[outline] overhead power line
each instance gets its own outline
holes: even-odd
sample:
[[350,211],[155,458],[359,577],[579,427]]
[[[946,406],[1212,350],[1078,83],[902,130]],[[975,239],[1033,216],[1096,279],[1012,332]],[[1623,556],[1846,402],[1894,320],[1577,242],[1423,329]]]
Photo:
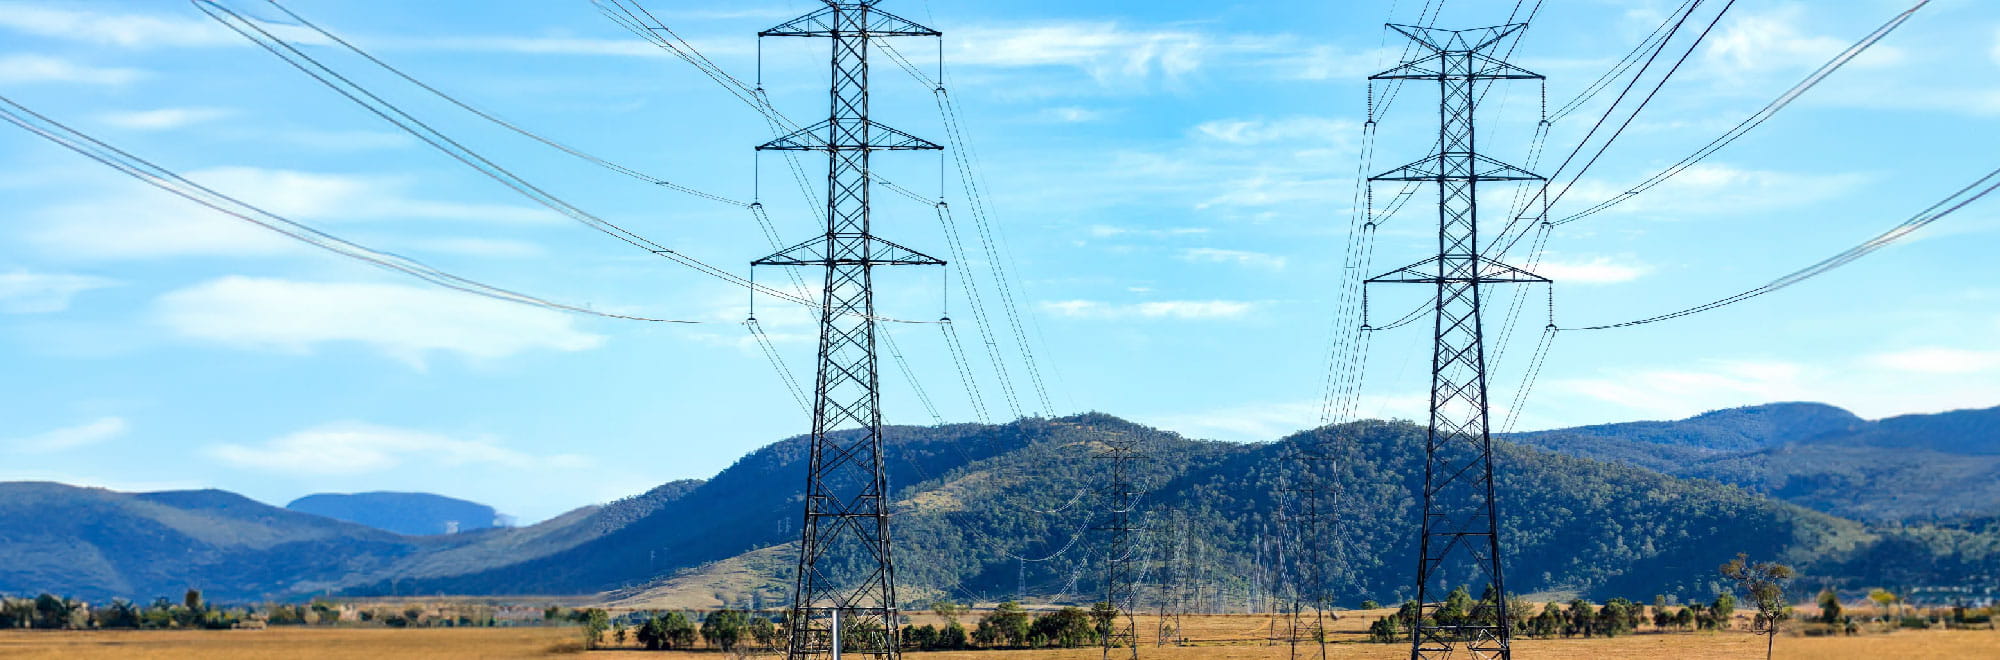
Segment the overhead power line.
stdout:
[[411,75],[314,23],[274,0],[265,1],[300,25],[321,35],[396,76],[464,110],[501,127],[588,162],[635,179],[713,201],[748,208],[750,203],[707,192],[659,178],[588,153],[528,130],[459,99]]
[[1890,34],[1931,1],[1921,0],[1906,10],[1899,13],[1872,32],[1842,51],[1761,109],[1732,128],[1674,164],[1654,174],[1622,193],[1579,212],[1555,221],[1556,225],[1568,224],[1602,212],[1654,187],[1681,173],[1755,129],[1801,96]]
[[442,287],[493,299],[565,312],[625,320],[685,324],[701,323],[697,321],[677,320],[611,313],[536,297],[452,274],[403,256],[366,247],[272,213],[187,179],[175,172],[117,148],[38,113],[6,97],[0,97],[0,116],[16,126],[154,187],[209,208],[325,250],[388,270],[410,275]]
[[1951,214],[2000,188],[2000,169],[1994,169],[1967,186],[1928,207],[1911,218],[1884,232],[1853,247],[1761,286],[1727,297],[1678,311],[1625,322],[1563,329],[1568,330],[1598,330],[1627,327],[1674,319],[1719,308],[1779,290],[1829,272],[1906,238],[1928,225]]

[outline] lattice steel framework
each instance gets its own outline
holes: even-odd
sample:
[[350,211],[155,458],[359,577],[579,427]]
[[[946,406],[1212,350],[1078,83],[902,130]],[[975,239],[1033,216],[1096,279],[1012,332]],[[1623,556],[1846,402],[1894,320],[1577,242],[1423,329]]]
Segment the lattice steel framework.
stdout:
[[[1511,659],[1510,637],[1493,472],[1480,299],[1482,285],[1549,281],[1481,255],[1477,198],[1481,182],[1539,181],[1542,177],[1482,155],[1475,150],[1475,115],[1480,81],[1543,78],[1483,53],[1526,25],[1514,24],[1467,30],[1447,30],[1401,25],[1390,26],[1429,53],[1369,79],[1437,81],[1441,92],[1439,140],[1435,154],[1373,177],[1369,181],[1435,181],[1439,190],[1437,256],[1368,280],[1372,283],[1409,283],[1435,286],[1432,379],[1416,594],[1426,616],[1412,628],[1411,659],[1447,658],[1462,650],[1475,659]],[[1493,599],[1482,598],[1469,615],[1440,617],[1441,599],[1454,579]]]
[[[1337,537],[1329,532],[1321,502],[1328,489],[1328,482],[1320,472],[1330,467],[1334,459],[1316,442],[1313,449],[1296,449],[1291,458],[1303,476],[1302,484],[1283,491],[1295,501],[1290,514],[1282,519],[1287,529],[1286,540],[1297,542],[1298,561],[1304,564],[1303,585],[1289,584],[1291,621],[1288,636],[1290,659],[1324,660],[1326,656],[1325,616],[1328,605],[1326,567],[1330,560],[1327,545],[1337,542]],[[1308,645],[1301,649],[1302,640]]]
[[1105,439],[1106,448],[1095,457],[1109,462],[1111,480],[1101,493],[1106,506],[1107,522],[1099,529],[1109,534],[1105,564],[1105,602],[1115,609],[1110,621],[1102,622],[1102,657],[1109,660],[1115,648],[1129,648],[1132,660],[1139,658],[1134,614],[1136,605],[1133,532],[1141,529],[1132,523],[1132,514],[1136,508],[1139,492],[1133,481],[1133,464],[1140,458],[1137,438],[1126,433],[1116,433]]
[[817,37],[831,40],[830,112],[827,119],[760,146],[758,150],[826,152],[828,161],[825,233],[757,261],[752,265],[820,267],[824,269],[818,357],[804,514],[787,653],[790,660],[830,657],[837,611],[842,652],[894,660],[899,657],[898,611],[883,458],[872,267],[902,265],[941,265],[945,263],[871,234],[871,153],[890,150],[939,150],[941,146],[875,122],[869,118],[869,46],[872,38],[903,36],[941,36],[937,31],[874,8],[875,0],[848,2],[825,0],[826,7],[760,33],[760,37]]

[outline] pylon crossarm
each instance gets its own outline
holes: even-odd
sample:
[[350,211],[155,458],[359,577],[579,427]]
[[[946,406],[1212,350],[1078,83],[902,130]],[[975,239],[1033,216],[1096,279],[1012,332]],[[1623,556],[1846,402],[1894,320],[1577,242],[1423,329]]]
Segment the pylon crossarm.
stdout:
[[[1444,182],[1543,181],[1544,177],[1486,156],[1474,153],[1448,151],[1429,156],[1369,178],[1370,181],[1431,181]],[[1467,169],[1468,159],[1471,167]]]
[[[759,37],[847,37],[856,36],[866,38],[908,36],[938,37],[942,33],[874,7],[875,1],[842,3],[828,2],[828,6],[759,33]],[[838,24],[836,12],[864,11],[867,19],[865,26],[857,32],[851,25]]]
[[1387,27],[1413,40],[1434,52],[1449,51],[1478,51],[1491,46],[1508,36],[1526,27],[1527,23],[1514,23],[1502,25],[1462,30],[1455,30],[1403,24],[1387,24]]
[[[835,234],[830,242],[828,236],[820,236],[800,243],[767,257],[754,261],[752,265],[767,266],[806,266],[861,265],[872,266],[919,265],[942,266],[945,262],[879,237],[857,234]],[[830,243],[836,245],[835,251],[840,252],[842,256],[828,257],[827,250]],[[857,249],[851,244],[858,241],[867,243],[865,249]]]
[[1549,283],[1549,279],[1486,257],[1477,257],[1480,267],[1478,276],[1454,277],[1439,277],[1436,264],[1447,259],[1463,261],[1469,257],[1463,255],[1433,257],[1365,280],[1367,284],[1397,283],[1420,284],[1439,284],[1443,283],[1466,284]]
[[[863,118],[843,118],[836,121],[831,119],[798,130],[756,148],[761,151],[881,151],[904,150],[942,150],[942,146],[877,122]],[[867,136],[867,142],[830,141],[827,136],[835,133],[845,136]]]

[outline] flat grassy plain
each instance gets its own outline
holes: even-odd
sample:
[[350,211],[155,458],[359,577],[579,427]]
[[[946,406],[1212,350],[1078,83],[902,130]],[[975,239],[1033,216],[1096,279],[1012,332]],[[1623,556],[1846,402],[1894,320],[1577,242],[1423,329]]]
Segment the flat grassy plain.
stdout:
[[[270,658],[380,658],[384,659],[589,657],[604,660],[740,660],[717,652],[643,652],[631,647],[582,652],[577,628],[561,627],[423,629],[278,627],[265,630],[208,631],[0,631],[0,658],[96,659],[101,658],[248,660]],[[1763,657],[1764,638],[1739,631],[1718,633],[1639,634],[1607,639],[1515,640],[1516,657],[1525,660],[1609,660],[1621,658],[1673,658],[1689,660],[1739,660]],[[1805,660],[2000,658],[2000,631],[1906,631],[1850,637],[1779,636],[1776,657]],[[1166,660],[1289,660],[1289,649],[1283,644],[1267,644],[1268,620],[1265,616],[1188,616],[1184,618],[1192,646],[1153,646],[1157,622],[1143,617],[1137,622],[1143,658]],[[1328,658],[1343,660],[1407,658],[1407,646],[1363,643],[1354,631],[1373,618],[1352,615],[1328,627],[1334,632]],[[909,653],[912,660],[1099,660],[1097,648],[1058,650]],[[772,660],[772,656],[752,656],[755,660]]]

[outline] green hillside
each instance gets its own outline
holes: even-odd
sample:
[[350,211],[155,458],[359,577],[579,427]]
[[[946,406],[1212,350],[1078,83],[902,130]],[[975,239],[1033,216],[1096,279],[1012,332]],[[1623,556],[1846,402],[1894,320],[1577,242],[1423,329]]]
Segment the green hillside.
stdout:
[[[1313,557],[1324,557],[1329,591],[1340,604],[1406,598],[1424,429],[1407,423],[1361,422],[1255,445],[1195,440],[1098,414],[1004,424],[890,428],[886,433],[902,596],[908,601],[1031,598],[1086,603],[1100,591],[1104,511],[1118,505],[1098,495],[1108,480],[1106,461],[1094,459],[1114,434],[1139,439],[1147,458],[1137,466],[1140,561],[1150,590],[1168,570],[1184,575],[1206,603],[1236,608],[1278,576],[1304,576]],[[220,491],[131,494],[47,484],[0,484],[0,592],[51,591],[88,597],[148,599],[194,586],[221,600],[299,598],[315,593],[592,594],[626,600],[764,606],[785,602],[790,569],[788,544],[796,539],[806,441],[794,437],[753,452],[708,480],[675,482],[618,502],[580,509],[532,526],[417,538],[272,507]],[[1988,522],[1866,525],[1714,480],[1682,478],[1634,465],[1502,442],[1496,450],[1510,588],[1515,592],[1640,597],[1662,594],[1707,599],[1715,565],[1739,552],[1794,562],[1810,578],[1857,586],[1955,584],[2000,573],[2000,527]],[[1591,437],[1603,446],[1697,452],[1708,458],[1772,455],[1835,436],[1786,429],[1793,422],[1841,433],[1872,428],[1826,409],[1796,408],[1782,413],[1709,416],[1695,433],[1654,423],[1640,440],[1619,440],[1613,427],[1598,427],[1591,436],[1551,434],[1522,440],[1573,449],[1563,438]],[[1318,504],[1328,514],[1314,550],[1284,527],[1303,502],[1286,490],[1316,481],[1327,486]],[[1334,460],[1303,463],[1291,458],[1311,446]]]

